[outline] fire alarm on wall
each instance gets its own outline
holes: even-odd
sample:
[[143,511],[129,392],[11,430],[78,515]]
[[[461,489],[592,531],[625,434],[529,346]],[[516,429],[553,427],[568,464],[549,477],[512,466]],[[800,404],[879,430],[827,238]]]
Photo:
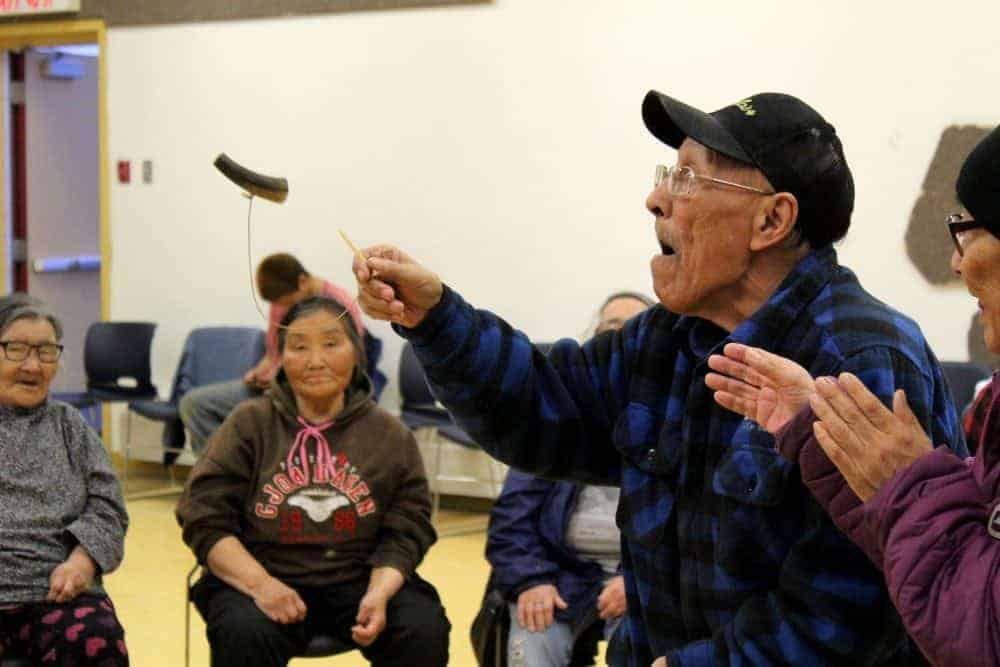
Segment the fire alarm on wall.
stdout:
[[130,161],[126,160],[119,160],[117,164],[118,176],[119,183],[124,184],[130,183]]

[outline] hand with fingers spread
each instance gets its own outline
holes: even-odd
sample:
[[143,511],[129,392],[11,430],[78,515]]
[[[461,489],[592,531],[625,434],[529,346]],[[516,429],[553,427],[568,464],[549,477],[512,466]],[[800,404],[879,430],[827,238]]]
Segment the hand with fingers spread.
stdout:
[[814,390],[814,382],[807,370],[793,361],[758,348],[731,342],[724,347],[724,355],[711,355],[707,364],[716,373],[709,373],[705,379],[706,385],[713,390],[716,402],[726,408],[753,420],[770,433],[775,433],[808,403],[809,398]]
[[843,373],[837,378],[821,378],[816,381],[816,392],[809,401],[818,419],[813,428],[816,439],[833,464],[838,468],[851,488],[861,500],[867,502],[883,484],[915,461],[933,450],[933,446],[907,402],[905,392],[901,390],[894,392],[892,412],[853,374]]
[[390,321],[409,328],[415,327],[421,323],[429,310],[440,302],[443,292],[443,287],[439,276],[415,261],[398,248],[388,245],[378,245],[367,248],[362,251],[367,259],[363,264],[356,256],[353,263],[353,270],[358,283],[358,302],[366,314],[375,319]]
[[531,632],[544,632],[554,621],[555,608],[566,609],[568,604],[563,600],[555,586],[548,584],[543,584],[525,590],[518,596],[517,605],[517,619],[519,624]]

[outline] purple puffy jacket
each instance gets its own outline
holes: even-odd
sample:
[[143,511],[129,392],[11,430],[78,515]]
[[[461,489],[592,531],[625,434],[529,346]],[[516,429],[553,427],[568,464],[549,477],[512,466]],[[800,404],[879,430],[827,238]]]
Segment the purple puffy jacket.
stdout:
[[800,465],[802,480],[840,529],[863,550],[884,573],[890,595],[912,637],[933,665],[966,667],[1000,665],[1000,392],[992,389],[1000,385],[996,380],[989,390],[993,391],[975,459],[962,460],[942,446],[891,478],[867,504],[862,503],[824,453],[811,432],[815,417],[807,407],[776,435],[781,455]]

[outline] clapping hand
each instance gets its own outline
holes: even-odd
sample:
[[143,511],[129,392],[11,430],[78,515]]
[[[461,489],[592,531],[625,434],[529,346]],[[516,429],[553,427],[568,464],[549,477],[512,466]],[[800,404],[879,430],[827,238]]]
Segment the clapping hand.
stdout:
[[706,385],[715,391],[714,397],[717,403],[756,422],[769,433],[775,433],[806,405],[814,390],[814,381],[807,370],[793,361],[758,348],[735,343],[725,345],[724,355],[710,355],[708,362],[709,367],[716,372],[708,374],[705,379]]
[[816,381],[817,392],[810,401],[818,420],[812,427],[819,444],[861,500],[867,502],[885,482],[933,449],[932,444],[909,405],[904,391],[898,389],[894,394],[892,411],[888,410],[876,396],[853,374],[843,373],[837,378],[821,378]]

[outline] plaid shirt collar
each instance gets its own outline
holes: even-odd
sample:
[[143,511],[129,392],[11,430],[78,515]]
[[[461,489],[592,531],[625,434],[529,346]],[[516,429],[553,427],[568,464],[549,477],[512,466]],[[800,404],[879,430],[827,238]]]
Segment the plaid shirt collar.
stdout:
[[697,361],[704,359],[722,345],[729,342],[737,342],[753,346],[773,349],[777,341],[782,341],[802,310],[815,300],[820,291],[829,284],[839,267],[836,252],[832,246],[827,245],[812,251],[797,263],[766,302],[751,316],[730,333],[705,319],[693,316],[681,316],[674,328],[675,334],[686,337],[686,345],[682,348]]

